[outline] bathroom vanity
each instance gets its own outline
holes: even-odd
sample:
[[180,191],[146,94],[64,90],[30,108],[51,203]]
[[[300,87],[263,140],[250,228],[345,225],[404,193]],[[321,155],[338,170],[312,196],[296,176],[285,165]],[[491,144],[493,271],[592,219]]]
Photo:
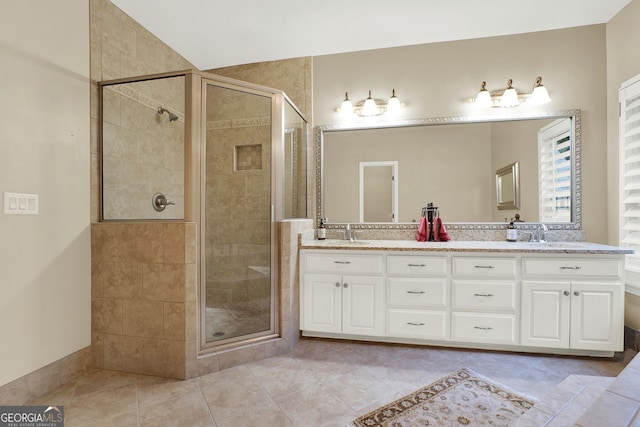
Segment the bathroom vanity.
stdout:
[[303,240],[300,253],[300,289],[301,329],[304,336],[339,338],[374,341],[596,356],[610,356],[623,349],[624,295],[624,254],[632,252],[622,248],[584,242],[513,243],[488,241],[424,242],[393,240],[344,241],[340,240]]

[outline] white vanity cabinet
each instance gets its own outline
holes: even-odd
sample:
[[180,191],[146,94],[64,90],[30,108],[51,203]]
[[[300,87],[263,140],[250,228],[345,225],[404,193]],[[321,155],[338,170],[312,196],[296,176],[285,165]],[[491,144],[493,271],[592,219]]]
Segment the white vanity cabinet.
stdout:
[[525,346],[585,350],[623,351],[624,296],[623,273],[623,263],[619,258],[562,256],[553,258],[545,257],[524,257],[522,261],[522,269],[521,344]]
[[358,255],[337,252],[339,253],[307,253],[302,255],[301,260],[303,270],[301,286],[301,328],[306,331],[328,333],[336,333],[369,336],[379,336],[383,334],[383,318],[382,255]]
[[449,265],[448,256],[410,255],[388,254],[386,260],[386,336],[436,340],[445,340],[449,338],[449,294],[448,277]]
[[453,256],[452,260],[451,337],[453,341],[480,343],[513,345],[518,344],[518,321],[517,312],[518,290],[518,259],[514,256]]
[[544,245],[535,246],[525,243],[489,242],[486,250],[477,242],[451,242],[434,244],[432,249],[426,249],[424,243],[415,243],[416,249],[411,248],[411,242],[368,241],[369,250],[357,249],[354,243],[336,243],[326,249],[321,245],[300,250],[301,329],[304,336],[356,339],[376,341],[580,355],[609,356],[623,348],[624,296],[624,249],[588,243]]

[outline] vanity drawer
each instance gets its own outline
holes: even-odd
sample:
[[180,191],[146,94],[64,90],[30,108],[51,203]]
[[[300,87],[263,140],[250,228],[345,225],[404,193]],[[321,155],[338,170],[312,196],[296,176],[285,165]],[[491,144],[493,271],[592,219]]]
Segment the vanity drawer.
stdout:
[[517,270],[517,263],[515,258],[492,258],[488,257],[484,258],[478,257],[452,257],[452,270],[454,276],[474,276],[509,277],[515,277]]
[[387,335],[395,337],[405,337],[429,339],[447,339],[447,313],[444,311],[428,311],[400,309],[387,309]]
[[348,273],[358,273],[381,274],[383,270],[383,261],[381,255],[357,255],[345,253],[344,255],[335,253],[325,254],[313,253],[304,255],[304,265],[305,271],[339,272]]
[[464,280],[454,280],[452,283],[452,307],[458,309],[464,309],[477,310],[490,309],[507,310],[515,312],[517,299],[516,294],[516,283],[511,281],[483,280],[484,281]]
[[464,342],[490,343],[499,344],[517,344],[517,332],[515,315],[510,315],[457,312],[452,312],[452,340]]
[[387,274],[402,274],[440,276],[446,276],[447,272],[447,257],[412,256],[390,255],[387,258]]
[[596,258],[591,259],[587,258],[523,258],[523,276],[534,277],[544,276],[581,277],[587,276],[596,277],[618,278],[622,276],[623,265],[618,259]]
[[445,279],[398,278],[387,278],[387,305],[416,306],[434,308],[446,308],[447,304],[447,283]]

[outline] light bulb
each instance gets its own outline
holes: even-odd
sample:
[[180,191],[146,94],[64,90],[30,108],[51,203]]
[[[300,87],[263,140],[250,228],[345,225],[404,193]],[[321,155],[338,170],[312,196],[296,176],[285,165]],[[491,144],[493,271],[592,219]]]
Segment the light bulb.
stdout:
[[484,80],[481,84],[481,89],[475,99],[475,104],[479,107],[483,108],[490,107],[493,105],[490,93],[486,88],[486,83]]
[[365,101],[363,106],[363,110],[362,112],[364,116],[372,116],[376,115],[377,111],[377,107],[375,102],[371,95],[371,91],[369,89],[369,95],[367,99]]
[[519,105],[519,101],[517,92],[512,86],[512,81],[510,78],[508,81],[507,88],[501,97],[500,104],[501,107],[511,107]]
[[401,105],[399,100],[396,96],[395,93],[395,89],[392,90],[392,95],[388,102],[387,107],[387,112],[391,114],[396,114],[400,109]]
[[551,100],[549,96],[548,92],[546,88],[542,83],[542,78],[538,76],[534,85],[534,89],[531,95],[531,101],[534,105],[538,105],[547,103]]
[[351,115],[353,112],[353,106],[348,96],[348,92],[345,92],[345,99],[342,103],[340,109],[340,113],[343,115]]

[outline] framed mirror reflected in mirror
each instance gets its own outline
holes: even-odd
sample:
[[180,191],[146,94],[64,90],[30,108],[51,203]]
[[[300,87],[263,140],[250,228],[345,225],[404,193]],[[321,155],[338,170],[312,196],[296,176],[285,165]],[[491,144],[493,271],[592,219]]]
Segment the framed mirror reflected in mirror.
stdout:
[[[328,226],[349,223],[368,229],[382,228],[393,229],[414,228],[423,207],[430,201],[439,206],[441,217],[448,227],[470,229],[493,229],[503,227],[505,221],[518,213],[525,222],[545,222],[552,229],[581,230],[580,113],[579,109],[550,112],[503,114],[498,116],[430,118],[371,124],[367,123],[320,126],[315,128],[316,170],[316,218],[327,217]],[[393,177],[395,188],[388,191],[397,201],[370,221],[361,214],[368,204],[361,190],[360,164],[397,164]],[[518,162],[518,198],[500,208],[496,186],[496,170]]]
[[519,209],[519,162],[515,162],[497,170],[496,173],[496,189],[497,209],[501,210],[514,209]]

